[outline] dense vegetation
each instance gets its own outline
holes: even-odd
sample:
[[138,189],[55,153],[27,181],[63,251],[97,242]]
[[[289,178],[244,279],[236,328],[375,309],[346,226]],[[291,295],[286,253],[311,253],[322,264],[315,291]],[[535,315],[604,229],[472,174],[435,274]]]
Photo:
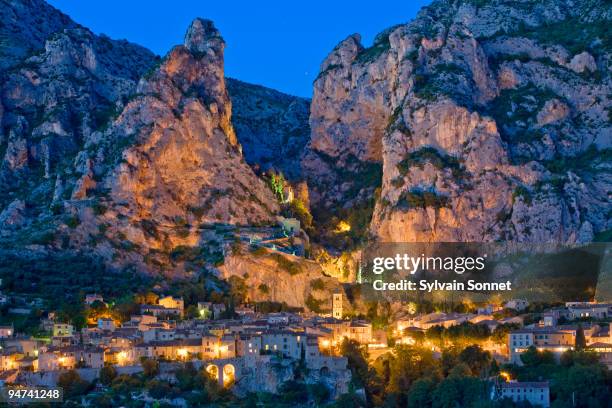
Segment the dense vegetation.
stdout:
[[[346,340],[341,347],[341,351],[348,359],[356,388],[365,387],[368,406],[431,408],[477,407],[482,408],[511,407],[517,406],[509,400],[490,401],[491,388],[497,381],[501,381],[500,372],[510,373],[511,377],[523,381],[535,381],[550,380],[551,398],[554,407],[606,407],[611,396],[612,375],[599,361],[597,355],[582,351],[566,352],[557,364],[550,353],[538,352],[534,347],[522,356],[524,366],[508,365],[499,366],[489,353],[477,345],[451,346],[444,348],[439,358],[420,341],[415,346],[397,345],[392,352],[378,358],[372,366],[368,365],[369,354],[356,343]],[[353,400],[348,396],[339,401],[340,406],[359,406],[357,397],[353,394]],[[346,404],[345,400],[351,400],[354,405]]]

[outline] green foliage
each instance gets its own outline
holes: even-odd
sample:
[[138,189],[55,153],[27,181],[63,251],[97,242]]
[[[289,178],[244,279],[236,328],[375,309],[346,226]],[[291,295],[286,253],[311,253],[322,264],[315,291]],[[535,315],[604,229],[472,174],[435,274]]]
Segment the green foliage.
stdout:
[[263,294],[269,294],[270,290],[269,286],[267,284],[263,283],[258,286],[258,290]]
[[414,189],[403,192],[398,200],[397,207],[402,209],[423,208],[431,207],[436,209],[449,206],[449,200],[447,196],[440,195],[433,191],[426,191]]
[[479,325],[468,322],[463,322],[463,323],[446,328],[442,326],[433,326],[427,329],[425,333],[426,339],[436,344],[443,346],[447,343],[464,346],[479,342],[488,339],[491,333],[488,327],[484,325]]
[[73,229],[77,227],[80,223],[80,220],[78,216],[69,216],[64,219],[64,223],[70,228]]
[[285,178],[282,173],[277,173],[271,172],[268,181],[270,187],[273,193],[274,193],[278,200],[282,202],[284,197]]
[[153,221],[146,219],[144,219],[140,221],[140,226],[142,229],[145,235],[152,238],[159,239],[160,235],[157,226],[157,224]]
[[414,76],[414,95],[417,97],[426,101],[434,101],[443,96],[454,98],[466,103],[470,102],[460,95],[454,93],[460,88],[459,86],[465,79],[465,71],[459,66],[455,64],[439,64],[433,68],[432,72],[427,74],[418,74]]
[[312,384],[308,386],[308,391],[317,406],[322,404],[327,401],[330,397],[330,392],[327,386],[322,382]]
[[64,398],[69,399],[76,398],[86,394],[91,388],[91,384],[88,382],[82,379],[76,371],[72,370],[65,372],[61,373],[57,381],[57,385],[64,389]]
[[537,366],[547,364],[554,364],[555,361],[554,356],[551,351],[538,351],[535,346],[530,346],[520,357],[524,365],[528,367],[533,366]]
[[169,257],[172,262],[188,262],[190,265],[202,267],[207,264],[222,265],[224,261],[223,251],[216,242],[212,241],[203,244],[202,246],[192,247],[182,245],[176,247],[169,253]]
[[324,290],[325,288],[325,283],[322,278],[319,278],[312,280],[310,283],[311,288],[315,290]]
[[612,229],[609,229],[596,234],[595,233],[594,242],[612,242]]
[[610,28],[610,23],[606,20],[602,20],[594,22],[588,22],[582,21],[578,18],[573,18],[568,20],[547,24],[535,27],[522,26],[517,34],[537,41],[543,44],[550,45],[561,45],[568,50],[572,56],[582,52],[587,51],[596,56],[610,52],[612,43]]
[[[340,183],[346,183],[350,188],[343,194],[347,197],[357,197],[366,192],[374,191],[368,198],[357,203],[351,207],[346,207],[344,202],[337,202],[324,208],[320,207],[313,209],[315,224],[314,230],[317,234],[311,235],[314,241],[333,246],[338,249],[347,250],[358,247],[365,241],[376,201],[379,197],[382,180],[382,167],[381,163],[363,161],[351,155],[345,159],[348,163],[352,163],[351,170],[337,168],[336,163],[337,159],[318,151],[318,156],[332,168],[337,170],[336,175]],[[340,220],[348,222],[352,229],[347,233],[337,235],[334,230]]]
[[575,343],[575,347],[577,351],[581,351],[585,349],[587,345],[584,330],[580,324],[579,323],[578,328],[576,334]]
[[488,387],[487,383],[472,377],[449,377],[439,383],[432,395],[432,408],[454,408],[458,406],[472,406],[477,402],[489,398]]
[[395,188],[401,188],[404,184],[405,182],[403,177],[398,177],[391,180],[391,185]]
[[[580,174],[586,171],[590,172],[607,171],[604,166],[612,161],[612,149],[609,148],[600,150],[592,143],[585,151],[574,156],[558,156],[551,160],[543,161],[542,163],[551,173],[558,174],[565,174],[570,171]],[[598,166],[602,165],[602,169],[598,171]]]
[[289,404],[296,405],[307,402],[309,398],[308,387],[303,382],[299,382],[294,380],[289,380],[282,384],[279,388],[279,395],[282,401]]
[[152,378],[158,374],[159,374],[159,363],[157,360],[148,358],[142,358],[141,361],[141,365],[143,369],[143,373],[145,377],[150,378]]
[[368,361],[369,357],[366,349],[354,341],[345,338],[340,347],[340,354],[346,357],[348,362],[348,367],[351,371],[353,384],[358,387],[363,387],[366,392],[366,397],[368,404],[372,404],[376,400],[380,400],[381,388],[380,379],[374,369],[368,365]]
[[462,350],[459,356],[459,361],[465,363],[469,368],[471,375],[478,376],[482,374],[485,374],[485,370],[488,368],[492,361],[491,354],[487,351],[483,350],[480,346],[476,345],[471,345]]
[[538,130],[533,130],[532,125],[536,123],[536,118],[537,114],[548,100],[555,99],[564,100],[564,98],[556,94],[551,90],[547,88],[541,88],[531,83],[522,87],[502,90],[497,98],[491,102],[488,108],[487,113],[494,118],[498,125],[501,136],[508,141],[528,143],[542,138],[542,132]]
[[307,231],[312,231],[313,225],[313,218],[309,211],[304,204],[300,199],[293,199],[289,205],[289,211],[291,216],[297,218],[300,222],[301,226]]
[[359,64],[366,64],[374,61],[380,57],[383,53],[387,52],[390,48],[390,44],[388,35],[381,37],[370,47],[363,50],[356,56],[355,62]]
[[97,200],[92,204],[92,209],[95,215],[100,216],[105,214],[107,210],[106,206],[102,204]]
[[316,81],[324,76],[328,73],[331,72],[336,69],[341,67],[341,65],[335,64],[330,64],[324,70],[320,72],[313,82]]
[[466,171],[464,167],[459,160],[454,157],[441,153],[436,148],[427,146],[407,154],[397,165],[399,171],[402,176],[404,176],[409,172],[412,167],[417,167],[422,170],[426,163],[430,163],[434,167],[439,170],[450,169],[453,176],[457,180],[465,177]]
[[93,125],[94,129],[104,131],[114,119],[118,117],[121,111],[115,104],[110,103],[110,104],[102,106],[94,110],[92,115]]
[[505,324],[501,324],[496,327],[491,335],[491,339],[496,343],[502,345],[507,343],[508,335],[511,331],[519,329],[520,325],[516,323],[507,323]]
[[322,313],[322,310],[323,311],[321,307],[324,302],[324,301],[314,298],[310,293],[305,301],[305,304],[308,309],[315,313]]
[[522,198],[523,202],[529,206],[532,202],[532,196],[530,192],[526,187],[518,185],[515,189],[512,196],[514,201],[518,198]]
[[98,258],[67,252],[62,253],[51,253],[41,258],[26,258],[10,253],[1,253],[0,276],[4,290],[30,297],[38,297],[44,299],[46,308],[58,311],[61,315],[65,315],[67,320],[79,326],[83,318],[82,299],[85,293],[101,293],[106,299],[119,298],[126,294],[135,293],[149,287],[152,283],[152,279],[133,272],[129,270],[114,272],[107,271],[102,261]]
[[113,380],[117,377],[117,373],[116,368],[112,365],[105,365],[104,367],[100,369],[99,379],[102,384],[107,386],[111,384]]
[[420,378],[415,381],[412,385],[409,391],[407,399],[408,404],[407,404],[409,408],[416,408],[427,407],[431,406],[432,402],[432,393],[435,388],[436,384],[432,379],[428,378]]
[[285,256],[278,253],[272,253],[268,256],[276,261],[277,266],[282,270],[288,273],[293,276],[302,273],[302,268],[300,264],[296,262],[292,261]]

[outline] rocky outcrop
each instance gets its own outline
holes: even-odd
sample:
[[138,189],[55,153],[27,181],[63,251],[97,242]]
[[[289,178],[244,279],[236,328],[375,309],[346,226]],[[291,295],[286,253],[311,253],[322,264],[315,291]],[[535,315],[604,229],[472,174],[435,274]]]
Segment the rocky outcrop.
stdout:
[[248,84],[234,79],[226,79],[228,90],[233,105],[232,121],[246,161],[255,168],[261,171],[267,171],[271,169],[283,173],[289,180],[298,180],[301,176],[299,158],[310,138],[310,130],[308,123],[310,101],[304,98],[292,96],[260,86]]
[[[37,225],[61,225],[45,237],[44,243],[59,250],[67,246],[96,254],[118,270],[129,264],[144,272],[166,268],[168,273],[186,273],[184,262],[175,262],[174,248],[180,247],[204,262],[212,257],[218,262],[215,239],[202,228],[213,223],[239,225],[274,224],[278,205],[273,195],[245,161],[232,124],[232,104],[225,85],[223,57],[225,42],[210,20],[196,19],[188,29],[183,45],[177,46],[162,60],[143,48],[126,42],[100,37],[69,21],[41,42],[32,41],[31,54],[5,71],[1,90],[3,137],[0,141],[2,164],[0,171],[0,207],[8,218],[19,220],[21,242],[28,244],[28,237],[38,240]],[[15,209],[11,202],[26,203],[27,215]],[[14,6],[24,14],[36,14],[35,10]],[[270,117],[281,114],[277,109]]]
[[23,225],[26,220],[25,215],[25,203],[19,200],[15,200],[3,211],[0,214],[0,223],[3,227],[4,230],[14,230],[18,228]]
[[413,22],[391,28],[378,35],[371,47],[364,48],[356,34],[341,42],[324,61],[315,84],[311,114],[312,140],[303,159],[303,169],[312,182],[314,205],[323,206],[334,200],[350,208],[363,202],[366,190],[354,184],[353,158],[383,165],[381,180],[369,187],[370,198],[375,187],[380,186],[369,229],[374,239],[381,241],[456,241],[583,242],[592,240],[595,234],[612,228],[608,205],[612,182],[610,163],[612,128],[610,124],[610,72],[597,69],[611,63],[605,31],[612,17],[609,3],[596,0],[563,6],[551,1],[518,5],[494,0],[487,2],[439,0],[422,10]]
[[[19,35],[24,37],[22,46],[29,51],[18,64],[13,64],[0,73],[3,79],[0,89],[0,100],[3,107],[2,122],[3,135],[7,135],[6,141],[0,139],[0,208],[14,198],[25,199],[38,186],[46,199],[28,200],[40,212],[48,209],[53,187],[47,180],[59,176],[67,185],[67,195],[77,181],[77,175],[73,173],[73,161],[77,153],[96,131],[106,127],[111,119],[115,117],[125,102],[135,91],[140,77],[157,59],[150,51],[125,41],[115,41],[103,36],[98,36],[72,22],[55,10],[30,29],[25,27]],[[36,15],[41,10],[26,8],[26,3],[35,8],[39,2],[43,10],[52,8],[41,2],[35,1],[30,3],[12,2],[10,7],[1,12],[11,12],[3,30],[15,24],[19,25]],[[15,33],[1,32],[13,41]],[[58,18],[66,24],[56,25]],[[43,35],[48,35],[44,40],[39,39]],[[13,195],[20,191],[19,197]]]
[[42,0],[19,1],[13,0],[1,0],[0,5],[0,42],[0,71],[17,64],[32,53],[42,48],[46,40],[53,34],[60,31],[79,26],[68,17]]
[[243,279],[247,292],[247,298],[253,300],[279,302],[294,307],[306,307],[318,311],[331,311],[331,294],[338,285],[338,281],[334,278],[323,276],[321,265],[316,262],[274,251],[249,252],[243,248],[241,252],[228,254],[223,265],[219,269],[221,278],[228,280],[232,277]]
[[196,247],[204,245],[201,226],[216,223],[238,225],[273,224],[278,206],[271,192],[244,161],[231,122],[231,104],[225,85],[223,70],[224,41],[210,20],[195,19],[187,32],[184,45],[175,47],[154,71],[140,80],[134,97],[105,131],[94,135],[78,159],[84,163],[79,167],[80,177],[71,199],[87,200],[94,199],[107,210],[97,221],[108,225],[106,237],[122,235],[145,256],[152,251],[169,253],[179,246]]

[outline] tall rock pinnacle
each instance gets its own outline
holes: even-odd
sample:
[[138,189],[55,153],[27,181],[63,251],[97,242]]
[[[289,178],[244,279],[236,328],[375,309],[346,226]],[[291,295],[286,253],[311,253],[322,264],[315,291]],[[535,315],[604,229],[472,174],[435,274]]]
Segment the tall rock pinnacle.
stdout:
[[211,20],[195,18],[187,30],[184,41],[184,46],[193,53],[202,54],[211,52],[212,53],[219,57],[223,57],[225,42]]

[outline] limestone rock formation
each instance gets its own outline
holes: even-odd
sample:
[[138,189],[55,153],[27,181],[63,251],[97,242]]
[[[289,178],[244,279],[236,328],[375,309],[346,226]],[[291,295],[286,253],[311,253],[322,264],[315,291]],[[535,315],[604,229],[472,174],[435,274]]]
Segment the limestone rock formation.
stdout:
[[[320,75],[315,82],[311,113],[312,140],[303,157],[304,174],[310,181],[314,205],[339,212],[358,207],[367,199],[376,198],[369,230],[373,239],[381,241],[454,241],[585,242],[612,228],[609,206],[612,183],[610,152],[612,147],[610,57],[607,29],[612,18],[610,3],[596,0],[577,3],[570,1],[521,2],[454,0],[438,0],[422,10],[414,21],[384,30],[367,49],[356,34],[341,42],[322,63]],[[355,168],[357,162],[382,166],[382,176],[368,185],[356,182],[368,174]]]
[[135,222],[145,219],[151,219],[158,223],[172,223],[179,217],[191,225],[216,222],[235,224],[253,224],[273,221],[272,215],[277,209],[274,197],[243,160],[231,122],[231,104],[225,86],[223,71],[223,40],[210,21],[196,19],[188,30],[184,46],[175,47],[156,71],[150,77],[142,79],[137,88],[138,96],[127,104],[123,112],[105,133],[109,149],[122,140],[131,140],[131,147],[122,152],[121,161],[103,183],[111,192],[112,201],[122,204],[123,214]]
[[232,121],[246,161],[263,172],[271,169],[282,172],[289,180],[298,180],[301,176],[301,171],[299,158],[310,138],[310,130],[308,123],[310,101],[306,99],[289,95],[260,86],[248,84],[234,79],[227,79],[226,83],[232,102]]
[[[59,251],[70,248],[101,256],[110,266],[120,269],[129,264],[144,272],[166,269],[168,273],[186,273],[184,264],[175,262],[174,248],[190,248],[191,258],[218,259],[219,242],[204,229],[214,223],[238,225],[275,224],[278,207],[275,197],[244,160],[231,118],[232,106],[225,84],[223,57],[225,43],[211,21],[196,18],[188,29],[183,45],[176,47],[162,60],[140,46],[95,35],[52,9],[47,31],[33,34],[29,45],[9,50],[15,58],[27,52],[17,64],[10,64],[0,73],[4,79],[1,86],[2,125],[0,183],[0,206],[4,218],[16,221],[0,226],[9,233],[2,245],[12,246],[11,235],[20,235],[19,243],[40,242]],[[38,13],[34,9],[11,3],[10,21]],[[297,117],[306,117],[308,113],[300,112]],[[38,239],[45,230],[44,240]],[[3,36],[13,35],[5,30]]]

